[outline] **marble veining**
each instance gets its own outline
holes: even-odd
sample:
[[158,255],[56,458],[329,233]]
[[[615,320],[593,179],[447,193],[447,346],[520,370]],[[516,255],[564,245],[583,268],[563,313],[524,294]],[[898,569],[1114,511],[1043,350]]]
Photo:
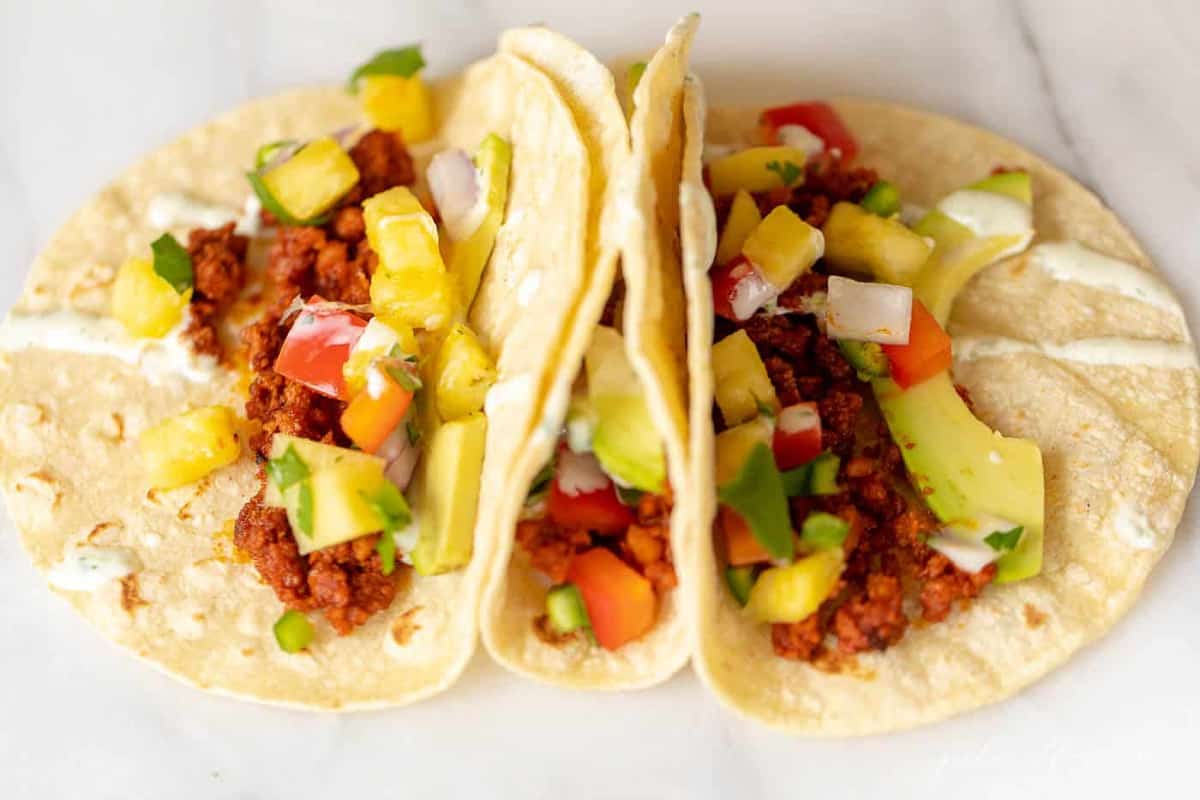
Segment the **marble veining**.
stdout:
[[[758,0],[664,3],[624,0],[589,5],[516,0],[386,1],[343,4],[287,0],[96,4],[0,0],[0,310],[15,301],[34,252],[85,198],[139,155],[227,107],[254,96],[313,81],[337,81],[372,49],[422,39],[434,65],[448,71],[488,52],[502,27],[540,20],[584,41],[606,59],[649,52],[678,13],[695,7],[705,13],[693,60],[717,101],[744,103],[846,93],[893,99],[957,116],[1020,140],[1093,186],[1137,232],[1194,319],[1200,289],[1200,102],[1200,5],[1187,0],[1110,4],[1073,0],[865,1],[821,4]],[[719,797],[872,796],[970,792],[974,796],[1145,796],[1190,783],[1200,729],[1200,629],[1193,616],[1200,603],[1200,538],[1191,512],[1140,603],[1112,634],[1051,677],[1005,703],[913,733],[848,742],[794,741],[745,723],[710,700],[689,671],[649,693],[589,696],[537,687],[506,675],[480,654],[460,684],[441,698],[404,710],[338,718],[250,706],[181,687],[104,642],[44,587],[23,555],[7,517],[0,517],[0,795],[15,798],[250,798],[354,795],[378,786],[402,796],[715,798]]]

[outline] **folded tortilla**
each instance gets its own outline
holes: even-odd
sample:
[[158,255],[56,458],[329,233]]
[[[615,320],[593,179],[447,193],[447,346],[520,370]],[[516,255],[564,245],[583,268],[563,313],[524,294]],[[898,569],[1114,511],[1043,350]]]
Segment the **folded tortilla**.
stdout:
[[[885,651],[858,654],[854,669],[835,674],[775,656],[768,627],[748,621],[724,585],[709,532],[716,508],[713,465],[712,291],[706,273],[714,258],[716,233],[712,204],[702,181],[702,144],[747,146],[755,142],[758,109],[708,111],[697,83],[688,83],[681,226],[689,315],[691,406],[690,478],[697,531],[687,555],[698,584],[695,664],[700,676],[722,701],[745,715],[786,731],[817,735],[868,734],[923,724],[1003,699],[1045,674],[1104,633],[1127,611],[1172,540],[1195,476],[1200,445],[1200,410],[1195,352],[1182,311],[1163,285],[1160,303],[1137,298],[1128,286],[1049,275],[1028,251],[983,270],[957,298],[949,328],[955,340],[954,380],[968,388],[978,417],[1006,435],[1034,439],[1044,458],[1046,498],[1044,567],[1038,576],[1017,583],[988,586],[977,599],[942,623],[910,628],[901,642]],[[877,102],[841,98],[831,103],[861,145],[857,160],[897,185],[905,200],[926,206],[1001,165],[1029,170],[1035,191],[1035,243],[1072,240],[1152,274],[1155,268],[1132,235],[1100,200],[1061,170],[1001,137],[944,117]]]

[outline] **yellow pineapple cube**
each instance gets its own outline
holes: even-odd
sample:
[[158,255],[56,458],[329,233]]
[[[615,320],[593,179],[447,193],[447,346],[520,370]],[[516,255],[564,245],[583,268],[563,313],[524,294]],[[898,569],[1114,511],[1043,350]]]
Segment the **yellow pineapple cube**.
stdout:
[[733,426],[754,418],[760,413],[760,407],[766,407],[778,413],[780,405],[765,366],[754,344],[744,330],[740,330],[713,345],[713,361],[715,398],[727,426]]
[[772,436],[772,428],[766,417],[757,417],[747,422],[726,429],[715,437],[715,462],[716,482],[718,487],[723,486],[737,477],[755,445],[761,443],[771,446]]
[[170,283],[155,272],[151,261],[139,258],[131,258],[124,263],[118,273],[113,287],[111,313],[132,336],[146,338],[159,338],[163,336],[179,323],[192,295],[191,288],[179,294]]
[[369,244],[379,257],[382,268],[394,271],[413,268],[427,270],[446,271],[439,248],[436,223],[417,198],[407,187],[397,187],[371,197],[363,203],[365,225]]
[[395,75],[369,75],[360,79],[358,90],[364,113],[374,127],[388,131],[399,131],[408,143],[419,143],[431,137],[434,129],[434,116],[430,93],[418,72],[410,77]]
[[750,193],[744,190],[737,191],[718,244],[716,264],[725,265],[740,255],[746,239],[763,219],[757,205]]
[[803,183],[806,154],[798,148],[789,146],[753,147],[713,161],[708,166],[711,189],[714,195],[723,196],[743,190],[753,193],[766,191],[784,186],[795,186]]
[[380,268],[372,276],[370,295],[375,315],[394,328],[407,327],[431,330],[442,329],[456,319],[459,309],[457,285],[452,276],[442,268],[412,267],[397,270]]
[[435,396],[438,412],[442,419],[448,421],[457,419],[481,410],[488,390],[496,381],[497,374],[494,362],[483,348],[474,334],[466,325],[459,323],[452,326],[438,350],[434,367]]
[[742,253],[759,268],[766,280],[781,291],[790,286],[794,280],[809,270],[824,253],[824,238],[820,230],[808,224],[786,206],[776,206],[749,235],[743,244]]
[[313,140],[302,148],[289,160],[262,176],[262,181],[273,199],[295,220],[309,220],[326,212],[359,181],[359,173],[353,161],[344,149],[331,137],[326,136]]
[[225,405],[199,408],[170,418],[142,432],[139,438],[139,445],[152,487],[159,489],[172,489],[195,481],[216,470],[237,460],[240,454],[236,415]]

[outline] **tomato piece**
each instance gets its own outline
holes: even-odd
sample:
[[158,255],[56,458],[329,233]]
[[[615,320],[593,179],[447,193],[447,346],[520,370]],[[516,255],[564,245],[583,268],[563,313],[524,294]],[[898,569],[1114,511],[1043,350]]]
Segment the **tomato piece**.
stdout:
[[557,474],[551,483],[547,508],[548,516],[557,524],[564,527],[586,529],[600,534],[615,535],[623,532],[636,521],[631,509],[620,501],[615,486],[610,480],[603,489],[584,493],[569,494],[561,488]]
[[801,125],[823,141],[827,151],[840,150],[842,159],[849,161],[854,158],[858,150],[857,142],[832,107],[825,102],[804,102],[767,109],[760,114],[760,128],[765,141],[770,145],[778,144],[778,129],[785,125]]
[[568,569],[567,580],[577,586],[583,598],[597,642],[606,649],[614,650],[646,633],[654,624],[657,608],[657,601],[650,582],[607,549],[593,548],[574,557]]
[[913,298],[909,340],[907,345],[881,345],[889,361],[891,377],[903,390],[931,378],[950,368],[952,360],[951,339],[933,316],[922,303]]
[[802,402],[783,408],[777,419],[772,444],[776,464],[780,470],[789,470],[815,459],[822,451],[822,429],[816,402]]
[[724,542],[728,564],[732,566],[741,566],[769,562],[770,556],[754,536],[749,526],[737,512],[726,506],[720,506],[718,514],[718,522]]
[[402,421],[410,406],[414,393],[403,387],[389,375],[379,370],[378,378],[382,383],[377,395],[372,394],[372,379],[368,378],[368,387],[355,396],[341,415],[341,427],[348,437],[365,452],[374,454],[396,427]]
[[338,399],[347,399],[343,368],[351,349],[361,336],[368,323],[356,315],[345,310],[318,307],[322,300],[314,295],[300,311],[284,342],[274,366],[276,373],[300,383],[321,394]]
[[[765,303],[778,295],[780,290],[769,284],[751,262],[742,255],[723,265],[714,266],[709,273],[713,289],[714,312],[718,315],[734,321],[743,321],[747,319]],[[739,311],[743,312],[744,316],[738,316]]]

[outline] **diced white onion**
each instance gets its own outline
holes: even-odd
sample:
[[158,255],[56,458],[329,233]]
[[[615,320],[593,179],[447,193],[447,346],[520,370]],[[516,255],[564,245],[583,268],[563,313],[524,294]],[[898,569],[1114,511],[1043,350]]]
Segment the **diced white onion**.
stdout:
[[789,124],[778,127],[777,132],[779,144],[798,148],[805,153],[806,158],[810,160],[823,152],[825,147],[824,141],[802,125],[794,124]]
[[820,417],[811,403],[800,403],[786,408],[778,415],[777,426],[783,434],[794,434],[809,430],[820,428]]
[[280,147],[259,171],[261,174],[265,174],[289,161],[304,146],[304,142],[297,141],[293,141]]
[[486,209],[486,204],[481,201],[481,178],[471,158],[462,149],[449,149],[439,152],[431,161],[426,172],[427,181],[444,225],[452,240],[458,241],[470,236],[478,226]]
[[402,491],[407,488],[411,480],[420,456],[420,446],[409,441],[408,425],[415,415],[412,409],[382,443],[375,454],[386,461],[385,476]]
[[330,135],[338,144],[341,147],[348,150],[352,141],[360,129],[360,125],[356,123],[339,128]]
[[929,538],[927,542],[928,546],[948,558],[957,568],[970,573],[977,573],[998,558],[1000,554],[985,543],[960,538],[956,536],[944,535],[938,535]]
[[826,317],[827,335],[832,338],[875,342],[883,344],[903,345],[909,342],[912,307],[912,288],[888,284],[860,282],[838,276],[830,276],[828,283],[828,303]]
[[749,319],[762,306],[775,298],[780,294],[780,290],[765,279],[760,270],[751,263],[746,263],[749,272],[738,279],[731,298],[731,307],[737,320],[742,321]]
[[567,496],[575,496],[603,490],[610,484],[610,479],[603,471],[597,459],[590,453],[576,453],[567,448],[559,453],[556,476],[559,488]]

